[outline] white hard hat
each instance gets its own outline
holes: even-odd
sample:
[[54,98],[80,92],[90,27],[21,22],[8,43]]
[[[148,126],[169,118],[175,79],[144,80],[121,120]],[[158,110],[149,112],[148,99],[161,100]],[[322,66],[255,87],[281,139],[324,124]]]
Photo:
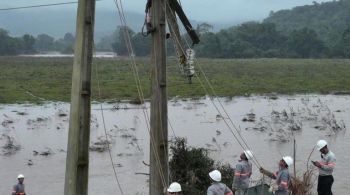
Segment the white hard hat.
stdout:
[[284,161],[288,166],[288,167],[292,165],[293,163],[293,158],[289,156],[285,156],[282,158]]
[[216,170],[214,170],[210,172],[209,175],[211,179],[218,182],[221,181],[221,175],[220,171]]
[[320,150],[327,145],[327,142],[324,140],[319,140],[317,143],[317,150]]
[[253,158],[253,155],[251,151],[249,150],[245,150],[244,153],[247,159],[250,160]]
[[179,183],[175,182],[173,182],[173,184],[172,182],[167,190],[169,192],[181,192],[182,191],[181,186]]
[[17,178],[20,179],[20,178],[24,178],[24,175],[23,174],[19,174]]

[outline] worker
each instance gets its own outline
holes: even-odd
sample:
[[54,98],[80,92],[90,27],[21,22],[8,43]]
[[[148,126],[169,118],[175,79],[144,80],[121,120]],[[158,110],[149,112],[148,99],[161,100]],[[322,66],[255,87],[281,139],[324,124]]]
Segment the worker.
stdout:
[[173,182],[173,184],[172,182],[167,190],[168,194],[169,195],[180,195],[181,190],[182,192],[181,185],[179,183],[175,182]]
[[252,151],[246,150],[241,153],[239,162],[238,163],[236,166],[234,175],[234,179],[232,187],[233,191],[235,195],[243,195],[247,194],[248,189],[251,175],[252,173],[252,163],[248,160],[251,160],[253,157]]
[[18,184],[14,185],[12,192],[12,195],[25,195],[25,186],[23,182],[24,182],[24,176],[23,174],[19,174],[17,178],[18,180]]
[[333,152],[328,149],[327,142],[324,140],[319,140],[316,146],[318,151],[319,150],[321,154],[321,161],[312,161],[315,166],[319,168],[318,184],[317,189],[318,195],[332,195],[332,190],[331,190],[334,179],[332,175],[335,166],[336,160],[336,158]]
[[220,182],[221,180],[221,175],[220,171],[216,170],[214,170],[209,173],[209,176],[212,182],[212,184],[207,190],[207,195],[233,195],[233,192],[224,184]]
[[291,177],[288,168],[289,167],[293,164],[293,159],[289,156],[284,156],[279,162],[279,169],[276,173],[272,173],[268,171],[261,167],[260,170],[261,173],[268,176],[269,177],[276,180],[277,187],[276,188],[271,190],[275,192],[274,194],[277,195],[287,195],[289,194],[288,189],[291,181]]

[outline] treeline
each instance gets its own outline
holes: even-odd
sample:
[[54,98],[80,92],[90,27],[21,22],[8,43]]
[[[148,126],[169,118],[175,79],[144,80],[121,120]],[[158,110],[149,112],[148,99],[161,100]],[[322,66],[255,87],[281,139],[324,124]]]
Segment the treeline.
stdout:
[[277,30],[276,25],[272,23],[268,23],[248,22],[216,33],[210,32],[201,33],[201,42],[196,49],[198,55],[202,57],[227,58],[257,58],[261,57],[298,58],[345,58],[350,57],[350,26],[338,35],[337,42],[331,47],[326,44],[322,39],[320,39],[316,31],[306,27],[292,31],[287,33]]
[[[346,58],[350,57],[350,26],[338,35],[337,41],[331,48],[320,38],[315,30],[306,27],[292,31],[287,33],[277,30],[276,25],[272,23],[247,22],[240,25],[225,29],[215,33],[211,31],[212,27],[205,23],[198,25],[197,31],[200,35],[201,42],[195,46],[197,56],[209,58]],[[135,55],[140,56],[145,56],[150,54],[151,46],[151,41],[150,37],[145,37],[140,33],[136,33],[126,27],[119,27],[112,36],[104,39],[98,44],[97,49],[109,48],[119,55],[127,55],[128,51],[126,43],[124,39],[124,32],[128,32],[130,36],[130,40],[133,46]],[[174,55],[174,47],[171,39],[167,39],[168,55]],[[188,39],[185,34],[181,40]],[[184,40],[182,45],[186,48]]]
[[56,40],[52,37],[46,34],[41,34],[35,37],[31,35],[27,34],[20,37],[13,37],[9,35],[8,31],[0,28],[0,55],[9,55],[30,54],[34,54],[44,52],[54,51],[58,51],[62,53],[73,53],[74,49],[74,44],[75,40],[74,36],[70,33],[65,33],[64,37]]
[[[200,35],[201,42],[194,47],[198,57],[213,58],[350,58],[350,26],[337,35],[336,41],[330,46],[321,39],[315,30],[306,27],[288,32],[283,32],[278,30],[275,24],[271,23],[248,22],[217,32],[212,32],[211,25],[204,23],[197,26],[197,31]],[[64,37],[57,40],[45,34],[41,34],[36,37],[29,35],[25,35],[21,37],[12,37],[4,30],[0,30],[0,55],[32,54],[53,51],[58,51],[62,53],[73,53],[73,48],[75,39],[72,34],[66,33]],[[129,54],[130,47],[128,46],[131,42],[133,53],[137,56],[148,56],[151,52],[151,36],[146,37],[141,33],[136,33],[127,27],[120,26],[112,35],[102,38],[95,46],[96,51],[112,51],[121,56],[125,56]],[[175,55],[174,46],[171,38],[167,40],[167,51],[169,55]],[[186,48],[185,39],[190,42],[185,34],[182,38],[184,48]],[[125,32],[129,35],[130,39],[125,39]]]
[[297,29],[301,29],[306,27],[315,30],[321,40],[323,40],[327,46],[332,48],[338,44],[340,38],[342,33],[348,28],[350,19],[350,0],[340,0],[336,1],[335,0],[319,3],[314,0],[313,5],[298,6],[290,10],[282,10],[275,12],[271,11],[269,16],[264,21],[264,22],[276,24],[277,31],[281,31],[284,33],[289,33]]

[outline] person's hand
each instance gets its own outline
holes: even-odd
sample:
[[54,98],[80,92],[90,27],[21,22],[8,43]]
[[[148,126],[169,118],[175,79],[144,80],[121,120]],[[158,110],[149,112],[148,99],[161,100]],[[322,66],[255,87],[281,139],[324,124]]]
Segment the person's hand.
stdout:
[[314,165],[315,166],[319,168],[322,166],[321,163],[320,163],[317,161],[312,161],[312,162]]

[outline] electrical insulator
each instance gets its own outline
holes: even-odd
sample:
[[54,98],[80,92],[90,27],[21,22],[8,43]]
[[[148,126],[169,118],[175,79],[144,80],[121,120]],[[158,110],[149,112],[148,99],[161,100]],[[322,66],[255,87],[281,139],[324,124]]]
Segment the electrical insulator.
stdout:
[[192,49],[187,49],[186,52],[187,61],[186,62],[186,66],[184,67],[184,71],[185,75],[188,77],[190,84],[192,78],[195,73],[194,66],[195,55],[195,51]]

